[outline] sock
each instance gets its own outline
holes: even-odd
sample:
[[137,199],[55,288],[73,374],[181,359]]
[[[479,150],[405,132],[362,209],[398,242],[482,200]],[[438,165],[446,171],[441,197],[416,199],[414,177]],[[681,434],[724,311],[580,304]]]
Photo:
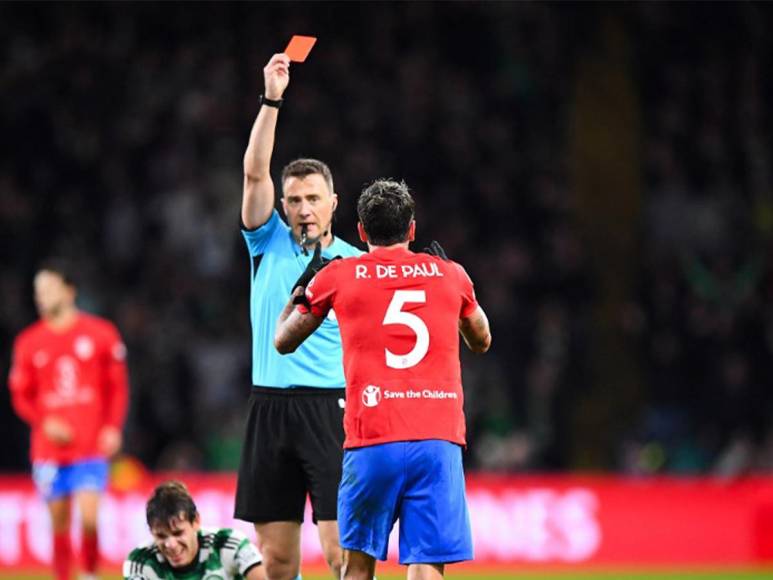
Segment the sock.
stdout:
[[84,531],[82,535],[81,553],[83,569],[88,574],[93,574],[96,572],[98,561],[98,538],[96,532],[88,532]]
[[71,556],[71,550],[72,552],[69,530],[67,531],[54,533],[53,544],[53,562],[54,576],[55,580],[70,580]]

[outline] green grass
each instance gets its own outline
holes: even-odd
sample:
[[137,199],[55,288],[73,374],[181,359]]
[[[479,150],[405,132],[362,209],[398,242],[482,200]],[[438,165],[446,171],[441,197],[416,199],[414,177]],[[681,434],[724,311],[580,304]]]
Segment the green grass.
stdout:
[[[610,580],[770,580],[773,576],[773,569],[758,570],[729,569],[718,571],[649,571],[588,571],[566,572],[509,572],[505,570],[491,571],[477,571],[469,569],[457,572],[450,568],[444,577],[448,580]],[[17,573],[0,572],[0,580],[50,580],[51,576],[47,574]],[[402,580],[406,577],[404,570],[392,568],[377,575],[379,580]],[[304,573],[304,580],[332,580],[332,575],[314,572]],[[120,575],[102,575],[102,580],[121,580]]]

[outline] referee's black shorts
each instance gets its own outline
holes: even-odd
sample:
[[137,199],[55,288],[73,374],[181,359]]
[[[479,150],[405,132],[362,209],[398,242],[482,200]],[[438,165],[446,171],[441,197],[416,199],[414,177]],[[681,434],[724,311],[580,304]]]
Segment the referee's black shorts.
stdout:
[[314,522],[337,519],[337,493],[341,476],[344,438],[343,421],[345,389],[330,389],[303,387],[288,389],[253,387],[250,399],[244,444],[241,455],[236,494],[235,518],[255,523],[282,521],[303,521],[306,495],[310,495]]

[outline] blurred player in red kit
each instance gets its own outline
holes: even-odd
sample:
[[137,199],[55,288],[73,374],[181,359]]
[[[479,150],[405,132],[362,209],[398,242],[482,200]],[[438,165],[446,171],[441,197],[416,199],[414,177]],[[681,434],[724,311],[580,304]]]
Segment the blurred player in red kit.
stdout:
[[424,253],[414,253],[408,248],[415,235],[414,201],[406,185],[392,180],[377,180],[364,189],[358,201],[359,233],[370,249],[366,255],[336,260],[308,268],[310,281],[301,279],[305,294],[297,290],[278,320],[274,346],[282,353],[292,352],[333,310],[340,326],[346,382],[345,434],[343,470],[338,499],[340,540],[344,553],[343,580],[366,580],[373,576],[376,559],[386,559],[389,534],[396,520],[400,519],[399,562],[408,566],[408,580],[435,580],[443,577],[445,564],[473,559],[473,551],[460,449],[465,445],[465,425],[459,353],[459,333],[472,352],[485,353],[492,342],[487,318],[476,300],[472,282],[461,265],[449,260],[436,242]]
[[117,330],[111,322],[79,311],[75,304],[76,288],[66,263],[53,262],[40,268],[34,278],[34,296],[40,319],[23,330],[15,340],[9,382],[14,410],[31,428],[31,455],[33,479],[39,492],[47,504],[51,518],[53,538],[53,567],[55,580],[68,580],[71,576],[71,498],[75,499],[81,515],[82,529],[81,553],[84,579],[95,578],[98,559],[97,516],[99,499],[108,481],[108,459],[120,449],[122,442],[122,429],[126,413],[128,388],[125,347]]

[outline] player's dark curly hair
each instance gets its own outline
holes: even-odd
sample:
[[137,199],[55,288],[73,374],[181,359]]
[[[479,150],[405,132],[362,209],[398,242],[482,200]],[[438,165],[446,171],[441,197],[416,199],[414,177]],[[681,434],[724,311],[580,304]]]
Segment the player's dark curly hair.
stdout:
[[357,209],[359,219],[364,228],[370,243],[376,246],[387,246],[406,241],[411,222],[414,217],[415,203],[408,187],[404,181],[398,181],[390,179],[378,179],[365,187],[358,200]]
[[195,521],[198,512],[195,504],[186,486],[181,482],[172,480],[159,484],[154,491],[146,506],[146,520],[149,527],[158,526],[166,526],[174,518],[182,518],[192,523]]
[[305,178],[309,175],[316,174],[320,174],[325,180],[331,193],[334,193],[333,179],[331,171],[327,164],[319,160],[310,158],[301,158],[290,162],[282,169],[281,181],[283,185],[287,179],[291,177]]

